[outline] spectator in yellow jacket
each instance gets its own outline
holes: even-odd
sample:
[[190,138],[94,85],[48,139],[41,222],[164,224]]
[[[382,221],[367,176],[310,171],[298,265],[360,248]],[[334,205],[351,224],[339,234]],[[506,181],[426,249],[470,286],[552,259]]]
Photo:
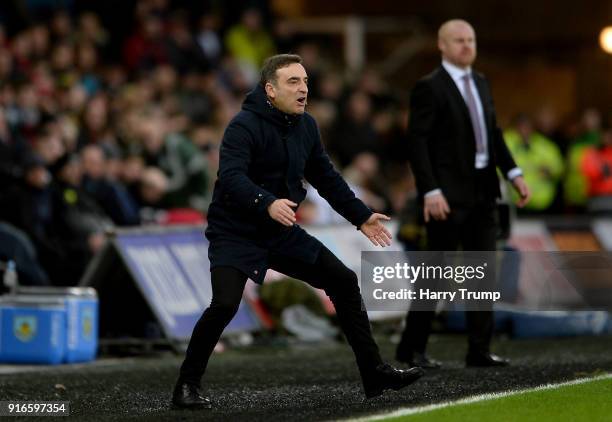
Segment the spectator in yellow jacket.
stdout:
[[525,181],[532,191],[532,199],[524,208],[528,211],[542,212],[547,210],[554,202],[564,167],[563,159],[558,146],[550,140],[534,130],[532,120],[527,115],[519,115],[515,120],[514,127],[503,134],[508,147],[517,164],[523,171]]
[[254,84],[259,76],[258,71],[265,58],[275,54],[275,46],[272,37],[262,25],[262,19],[260,11],[255,8],[249,8],[243,12],[240,23],[230,28],[226,36],[225,41],[226,47],[231,56],[236,60],[244,76],[250,83]]

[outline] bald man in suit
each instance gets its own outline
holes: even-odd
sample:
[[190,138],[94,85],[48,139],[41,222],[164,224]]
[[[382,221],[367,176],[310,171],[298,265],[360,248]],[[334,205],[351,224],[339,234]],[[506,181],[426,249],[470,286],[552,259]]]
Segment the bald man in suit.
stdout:
[[[417,82],[411,94],[411,117],[408,132],[409,158],[415,177],[428,239],[428,249],[434,251],[454,251],[460,248],[473,251],[494,251],[496,247],[496,200],[501,195],[496,169],[500,169],[520,195],[518,206],[523,207],[529,199],[529,190],[505,143],[497,123],[490,89],[485,77],[471,68],[476,56],[476,38],[474,30],[468,22],[461,20],[450,20],[439,28],[438,43],[442,58],[441,66]],[[413,310],[408,313],[404,332],[396,354],[397,360],[426,368],[438,368],[440,364],[425,354],[435,303],[429,303],[425,310]],[[493,330],[493,310],[489,309],[466,312],[469,349],[466,358],[467,366],[506,366],[509,362],[491,353],[489,348]]]

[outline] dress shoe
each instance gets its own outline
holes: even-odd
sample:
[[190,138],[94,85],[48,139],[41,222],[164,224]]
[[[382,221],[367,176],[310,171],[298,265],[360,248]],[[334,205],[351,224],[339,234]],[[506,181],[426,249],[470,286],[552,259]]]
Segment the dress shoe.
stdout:
[[406,358],[400,355],[396,355],[396,360],[400,362],[408,364],[411,367],[419,367],[425,369],[437,369],[441,368],[442,364],[441,362],[434,359],[429,358],[426,354],[422,353],[413,353],[411,357]]
[[466,366],[471,367],[499,367],[508,366],[510,363],[508,359],[503,358],[491,353],[468,353],[466,360]]
[[182,382],[184,383],[177,383],[172,396],[172,403],[175,407],[179,408],[202,409],[212,409],[211,400],[207,397],[202,395],[200,388],[195,385]]
[[388,364],[384,363],[377,366],[372,375],[366,380],[364,380],[364,391],[367,398],[372,398],[381,395],[385,390],[392,389],[397,391],[411,384],[424,375],[424,371],[422,368],[414,367],[407,370],[402,370],[395,368]]

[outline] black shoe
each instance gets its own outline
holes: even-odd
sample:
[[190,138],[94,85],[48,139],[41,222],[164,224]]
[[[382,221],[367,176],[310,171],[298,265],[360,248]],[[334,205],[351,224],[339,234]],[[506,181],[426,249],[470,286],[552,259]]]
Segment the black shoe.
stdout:
[[202,394],[199,388],[195,385],[182,382],[184,383],[177,383],[174,390],[172,398],[172,403],[175,407],[179,408],[202,409],[211,409],[212,407],[210,399]]
[[380,395],[387,389],[399,390],[411,384],[424,375],[424,370],[418,367],[414,367],[407,370],[396,369],[391,365],[384,363],[377,366],[374,372],[369,378],[368,380],[364,380],[364,391],[367,398],[372,398]]
[[508,366],[511,362],[507,359],[503,358],[491,353],[468,353],[466,360],[466,367],[499,367]]
[[422,353],[413,353],[412,357],[407,359],[403,359],[399,356],[395,359],[400,362],[408,364],[411,367],[419,367],[425,369],[437,369],[441,368],[442,364],[441,362],[434,359],[429,358],[426,354]]

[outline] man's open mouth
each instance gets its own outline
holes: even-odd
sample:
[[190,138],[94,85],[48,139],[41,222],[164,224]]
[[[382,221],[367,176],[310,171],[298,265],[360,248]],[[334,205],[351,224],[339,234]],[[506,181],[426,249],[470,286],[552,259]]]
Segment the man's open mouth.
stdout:
[[296,100],[302,105],[306,105],[306,97],[300,97]]

